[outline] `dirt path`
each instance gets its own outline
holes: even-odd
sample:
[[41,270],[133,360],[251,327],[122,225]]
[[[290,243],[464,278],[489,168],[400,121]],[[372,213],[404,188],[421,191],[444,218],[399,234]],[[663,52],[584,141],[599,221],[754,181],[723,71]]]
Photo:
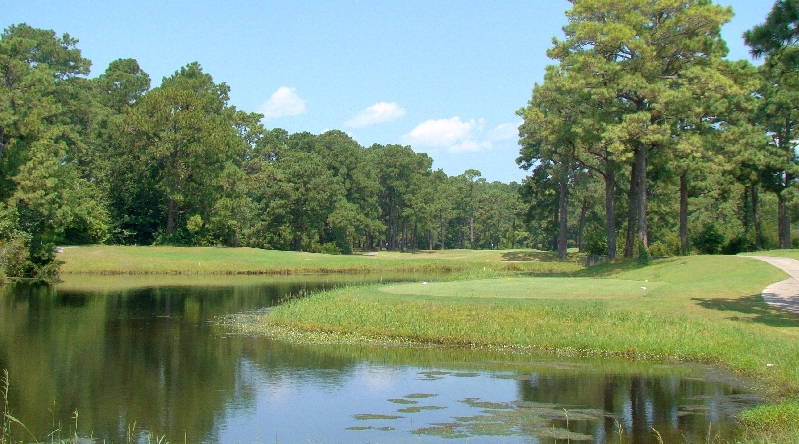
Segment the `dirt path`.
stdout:
[[760,260],[768,263],[781,269],[790,275],[791,278],[772,284],[765,288],[762,292],[762,296],[765,302],[773,306],[795,314],[799,314],[799,260],[778,257],[756,256],[741,256]]

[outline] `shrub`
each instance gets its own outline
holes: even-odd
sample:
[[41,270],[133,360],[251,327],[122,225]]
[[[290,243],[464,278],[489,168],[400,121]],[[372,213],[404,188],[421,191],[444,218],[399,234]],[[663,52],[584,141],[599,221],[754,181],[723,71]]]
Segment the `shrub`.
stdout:
[[341,250],[336,244],[332,242],[328,242],[314,247],[312,252],[334,255],[338,255],[343,254]]
[[714,224],[709,224],[704,226],[703,230],[696,235],[692,240],[692,244],[703,254],[719,254],[722,245],[724,241],[724,236],[718,232]]
[[743,236],[739,235],[729,240],[721,249],[721,253],[727,255],[734,255],[746,251],[753,251],[755,248],[753,242],[749,239]]
[[583,251],[590,256],[602,256],[607,254],[607,243],[606,234],[602,225],[593,223],[587,225],[584,230],[583,247]]
[[651,244],[649,250],[650,254],[657,257],[664,256],[677,256],[681,254],[681,244],[679,236],[669,235],[664,238],[657,241]]
[[9,240],[0,243],[0,266],[4,271],[5,275],[11,277],[28,277],[32,276],[36,268],[30,259],[30,236],[25,233],[14,232]]

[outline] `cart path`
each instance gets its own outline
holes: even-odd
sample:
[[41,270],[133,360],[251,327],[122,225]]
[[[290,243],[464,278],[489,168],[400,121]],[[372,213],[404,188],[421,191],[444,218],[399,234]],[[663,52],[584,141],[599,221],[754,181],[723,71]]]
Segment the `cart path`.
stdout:
[[775,307],[795,314],[799,314],[799,260],[780,257],[756,256],[740,256],[761,260],[779,268],[788,273],[791,277],[785,280],[769,285],[762,292],[762,296],[765,302]]

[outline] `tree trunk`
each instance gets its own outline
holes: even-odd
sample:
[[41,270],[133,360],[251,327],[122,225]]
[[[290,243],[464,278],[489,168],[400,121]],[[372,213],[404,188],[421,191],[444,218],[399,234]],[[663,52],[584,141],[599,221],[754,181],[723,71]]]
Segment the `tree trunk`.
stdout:
[[441,251],[445,250],[445,238],[444,225],[443,214],[443,210],[440,210],[439,215],[439,221],[440,237]]
[[[791,222],[789,210],[787,204],[787,202],[783,202],[785,209],[783,217],[784,217],[785,235],[784,244],[785,242],[785,248],[788,249],[792,248]],[[786,186],[790,186],[793,182],[793,175],[789,173],[786,173]]]
[[626,241],[624,252],[624,258],[632,258],[634,252],[635,232],[638,221],[638,191],[637,168],[634,163],[631,168],[631,174],[630,187],[628,195],[629,206],[627,222]]
[[515,242],[516,222],[516,218],[514,217],[512,221],[511,243],[511,249],[515,249]]
[[629,409],[633,436],[644,436],[651,431],[648,424],[647,415],[647,406],[646,385],[642,376],[635,376],[631,378],[630,396],[629,397],[630,405]]
[[687,224],[688,202],[687,177],[687,172],[683,172],[680,177],[680,213],[679,232],[681,244],[681,254],[684,256],[688,254],[688,239]]
[[587,201],[588,200],[584,199],[582,205],[578,226],[578,234],[577,238],[578,250],[581,254],[583,251],[583,236],[586,217],[587,207]]
[[474,250],[474,180],[472,179],[470,183],[469,195],[470,201],[470,213],[469,217],[470,229],[470,241],[469,248]]
[[[614,396],[615,388],[616,384],[614,378],[608,375],[604,376],[603,393],[603,407],[606,413],[615,411]],[[604,424],[605,437],[611,437],[614,433],[618,431],[616,427],[617,422],[612,415],[605,415]]]
[[757,184],[752,184],[751,194],[752,204],[752,209],[754,221],[755,238],[756,250],[763,250],[763,245],[761,229],[761,221],[759,209],[759,203],[758,188]]
[[745,186],[744,189],[743,200],[742,198],[743,208],[742,223],[744,230],[743,238],[748,239],[749,237],[752,217],[752,211],[750,203],[750,186]]
[[473,200],[470,204],[470,249],[474,249],[474,215]]
[[385,237],[385,244],[386,250],[393,250],[393,243],[392,238],[393,240],[392,227],[392,207],[389,202],[388,213],[386,220]]
[[616,259],[616,238],[615,215],[615,173],[610,164],[608,164],[606,168],[606,172],[604,177],[605,181],[605,198],[606,228],[607,255],[610,260]]
[[418,232],[418,221],[414,220],[414,224],[412,236],[412,241],[411,250],[416,253],[418,242],[417,234]]
[[175,212],[174,199],[169,197],[168,204],[167,225],[166,229],[166,233],[168,236],[173,234],[174,228],[174,214]]
[[294,248],[296,252],[300,252],[302,247],[302,241],[301,234],[299,233],[295,233],[294,240]]
[[390,220],[391,234],[390,239],[387,239],[388,244],[391,251],[396,251],[398,247],[398,241],[399,235],[398,231],[397,212],[396,204],[392,202],[390,208]]
[[[559,205],[555,207],[554,217],[553,220],[553,224],[555,227],[559,227],[560,221],[560,195],[558,198]],[[554,251],[559,251],[559,229],[553,235],[552,239],[551,250]]]
[[568,182],[565,178],[561,180],[560,186],[559,209],[560,216],[559,221],[558,246],[558,256],[560,260],[566,258],[567,250],[568,224],[568,213],[567,209],[568,199]]
[[777,193],[778,203],[778,216],[779,248],[784,249],[791,249],[790,217],[788,210],[787,205],[783,196],[782,193]]
[[432,228],[429,228],[428,233],[428,248],[429,250],[433,250],[433,232]]
[[3,143],[4,137],[4,133],[5,129],[3,125],[0,125],[0,159],[2,159],[3,152],[6,147],[7,147],[8,143]]
[[638,149],[636,162],[637,170],[638,187],[637,191],[638,197],[638,231],[639,253],[648,253],[648,236],[647,213],[647,198],[646,169],[647,147],[645,144],[641,144]]
[[407,247],[407,224],[405,220],[403,220],[402,223],[402,237],[400,242],[400,246],[401,252],[405,252]]

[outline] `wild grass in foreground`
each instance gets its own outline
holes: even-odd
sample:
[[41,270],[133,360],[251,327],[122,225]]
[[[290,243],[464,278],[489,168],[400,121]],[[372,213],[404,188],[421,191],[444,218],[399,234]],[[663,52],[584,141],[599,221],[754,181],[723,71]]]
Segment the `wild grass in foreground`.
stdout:
[[738,416],[744,426],[743,441],[754,443],[799,443],[799,398],[774,404],[767,404],[748,411],[743,412]]
[[773,398],[776,411],[754,410],[744,417],[747,442],[794,442],[799,411],[786,402],[799,396],[799,317],[766,306],[760,295],[762,288],[785,277],[784,273],[768,264],[741,257],[698,256],[657,261],[647,267],[608,266],[594,270],[595,277],[586,269],[580,278],[529,278],[513,276],[457,282],[399,284],[340,289],[293,301],[257,318],[244,329],[308,340],[399,342],[514,348],[582,355],[607,355],[641,358],[673,359],[718,364],[755,380]]
[[[28,443],[75,444],[82,442],[95,442],[92,437],[83,437],[78,434],[79,414],[77,410],[73,412],[74,428],[62,436],[66,432],[59,427],[55,427],[45,438],[40,439],[26,427],[24,423],[12,415],[8,398],[10,383],[8,370],[4,369],[0,381],[0,395],[2,402],[0,413],[0,444]],[[150,432],[140,432],[136,430],[136,424],[128,427],[123,443],[129,444],[169,444],[164,437],[158,437]],[[17,435],[13,431],[17,429]]]

